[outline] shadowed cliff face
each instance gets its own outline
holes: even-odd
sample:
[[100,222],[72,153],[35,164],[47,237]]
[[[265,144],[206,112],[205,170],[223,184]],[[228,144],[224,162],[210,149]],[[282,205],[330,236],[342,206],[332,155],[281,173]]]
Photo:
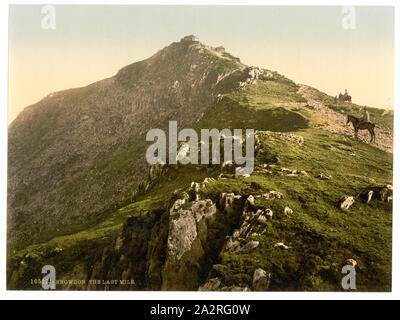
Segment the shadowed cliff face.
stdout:
[[147,164],[145,160],[145,135],[150,128],[165,128],[169,120],[177,120],[180,128],[193,126],[207,109],[215,103],[218,94],[228,92],[236,87],[245,67],[235,59],[223,56],[195,41],[182,41],[170,45],[146,60],[132,64],[120,70],[114,77],[100,81],[86,87],[53,93],[34,105],[27,107],[9,127],[8,226],[8,239],[10,244],[27,244],[37,240],[43,240],[59,234],[72,232],[99,221],[116,208],[131,201],[138,184],[147,179]]

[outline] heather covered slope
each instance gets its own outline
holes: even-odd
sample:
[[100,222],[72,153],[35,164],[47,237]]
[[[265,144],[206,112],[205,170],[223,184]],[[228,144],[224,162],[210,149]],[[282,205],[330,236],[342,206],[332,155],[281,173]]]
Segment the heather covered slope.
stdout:
[[[149,184],[126,205],[116,209],[100,222],[84,229],[10,252],[8,260],[8,287],[12,289],[38,289],[38,285],[30,285],[30,279],[40,278],[41,267],[45,264],[55,265],[59,279],[80,279],[86,281],[84,285],[62,284],[58,289],[121,290],[278,290],[341,291],[341,269],[349,258],[357,262],[357,291],[389,291],[391,287],[392,216],[391,188],[393,155],[343,133],[329,131],[329,120],[303,96],[299,85],[275,73],[231,92],[224,92],[204,113],[194,128],[253,128],[257,130],[256,167],[251,177],[234,176],[231,166],[156,166],[151,169]],[[97,279],[121,279],[128,283],[92,285],[88,282]],[[390,131],[391,115],[376,117],[378,125]],[[315,100],[324,105],[330,97],[316,91]],[[354,204],[347,209],[340,208],[344,198],[353,197]],[[263,275],[260,269],[266,273],[262,281],[254,281],[255,275]],[[373,190],[370,202],[367,196]]]
[[176,120],[183,127],[191,127],[216,100],[219,95],[233,90],[245,73],[245,66],[228,54],[223,55],[198,42],[185,39],[164,48],[148,59],[130,65],[120,70],[114,77],[100,81],[85,87],[53,93],[34,105],[27,107],[9,127],[8,172],[8,243],[13,247],[22,247],[33,242],[46,240],[55,236],[78,231],[101,221],[118,208],[130,202],[140,183],[147,178],[148,167],[144,157],[145,147],[145,135],[150,128],[164,128],[170,119]]

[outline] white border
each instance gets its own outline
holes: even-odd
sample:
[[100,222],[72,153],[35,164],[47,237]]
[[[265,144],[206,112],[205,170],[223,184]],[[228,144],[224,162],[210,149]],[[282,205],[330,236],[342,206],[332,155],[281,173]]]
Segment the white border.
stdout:
[[[2,105],[0,112],[0,144],[1,148],[0,157],[0,266],[0,299],[39,299],[48,300],[71,299],[94,299],[115,300],[119,299],[126,300],[130,299],[141,300],[193,300],[216,299],[241,300],[312,299],[344,299],[348,300],[361,299],[400,299],[400,220],[398,216],[399,200],[400,194],[396,192],[400,182],[399,159],[399,139],[397,133],[400,123],[397,117],[399,111],[395,111],[394,160],[394,186],[395,190],[393,204],[393,282],[392,293],[339,293],[275,292],[255,293],[257,292],[238,293],[214,292],[210,293],[190,292],[85,292],[73,291],[64,292],[52,291],[6,291],[6,205],[7,179],[6,175],[7,163],[7,124],[8,86],[8,4],[48,4],[41,1],[24,0],[26,1],[10,1],[6,3],[1,2],[0,19],[1,48],[0,59],[0,82]],[[400,34],[399,7],[397,0],[383,0],[379,1],[367,0],[337,1],[322,0],[306,1],[285,0],[281,1],[258,0],[207,0],[199,1],[183,0],[117,1],[112,3],[108,1],[71,1],[67,4],[121,4],[125,5],[134,4],[187,5],[314,5],[322,6],[335,5],[358,5],[395,6],[395,74],[394,106],[397,106],[400,98],[399,94],[400,84],[400,66],[399,59],[400,51],[398,38]],[[51,4],[66,4],[66,1],[52,0]]]

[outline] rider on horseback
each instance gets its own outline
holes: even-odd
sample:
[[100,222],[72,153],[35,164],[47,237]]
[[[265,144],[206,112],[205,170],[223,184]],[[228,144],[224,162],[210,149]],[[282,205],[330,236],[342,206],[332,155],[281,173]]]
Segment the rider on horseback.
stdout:
[[364,113],[362,118],[360,122],[360,124],[367,123],[371,122],[370,121],[369,113],[366,106],[364,108]]
[[347,115],[347,123],[351,122],[353,125],[354,131],[354,135],[357,139],[358,135],[358,131],[361,130],[368,130],[371,136],[371,138],[370,143],[375,142],[375,131],[374,133],[375,124],[370,122],[369,114],[366,105],[364,108],[364,113],[362,118],[359,118],[352,115]]

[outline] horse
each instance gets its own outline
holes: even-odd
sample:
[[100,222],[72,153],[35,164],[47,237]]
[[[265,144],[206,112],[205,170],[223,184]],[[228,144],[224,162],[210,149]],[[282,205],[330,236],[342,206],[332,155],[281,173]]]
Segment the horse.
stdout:
[[352,101],[352,97],[350,95],[346,94],[344,94],[344,95],[340,93],[339,96],[339,101],[343,102],[347,102],[351,103]]
[[375,143],[375,131],[374,133],[375,124],[374,124],[370,122],[364,122],[360,119],[356,117],[351,115],[347,115],[347,125],[350,121],[353,125],[355,138],[358,138],[358,130],[368,130],[371,136],[370,144],[371,143]]

